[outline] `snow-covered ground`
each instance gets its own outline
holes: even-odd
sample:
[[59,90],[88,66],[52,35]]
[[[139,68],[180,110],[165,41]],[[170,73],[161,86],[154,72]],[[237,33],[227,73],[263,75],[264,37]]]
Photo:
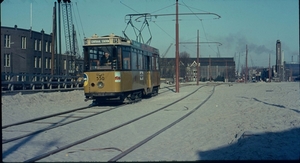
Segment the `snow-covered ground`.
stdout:
[[[300,160],[300,95],[299,82],[292,82],[270,83],[259,82],[257,83],[233,83],[233,87],[226,84],[216,87],[214,95],[198,110],[175,126],[167,130],[125,157],[119,161],[170,161],[174,160],[181,161],[206,160],[250,160],[270,160]],[[2,96],[2,125],[5,125],[45,115],[51,114],[89,105],[92,101],[84,102],[84,94],[82,90],[68,92],[40,93],[23,95],[19,94],[12,96]],[[72,153],[73,157],[66,157],[66,155],[57,155],[55,159],[45,160],[43,161],[97,161],[97,151],[84,151]],[[180,87],[179,93],[170,92],[168,95],[157,96],[149,102],[149,100],[142,100],[138,106],[151,107],[155,101],[161,101],[155,98],[163,98],[166,100],[178,99],[178,95],[194,91],[197,86],[189,86],[185,87]],[[201,90],[199,96],[191,98],[190,102],[194,104],[199,104],[203,97],[207,97],[211,92],[207,89]],[[16,160],[21,160],[21,156],[15,155]],[[168,85],[162,84],[162,88]],[[5,159],[2,161],[14,161]]]

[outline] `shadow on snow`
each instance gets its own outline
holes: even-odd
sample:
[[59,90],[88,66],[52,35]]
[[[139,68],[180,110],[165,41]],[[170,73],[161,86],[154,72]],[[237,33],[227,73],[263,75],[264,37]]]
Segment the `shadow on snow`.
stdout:
[[199,160],[300,160],[300,128],[295,128],[280,132],[255,132],[247,131],[242,134],[234,143],[213,149],[208,150],[204,151],[198,151]]

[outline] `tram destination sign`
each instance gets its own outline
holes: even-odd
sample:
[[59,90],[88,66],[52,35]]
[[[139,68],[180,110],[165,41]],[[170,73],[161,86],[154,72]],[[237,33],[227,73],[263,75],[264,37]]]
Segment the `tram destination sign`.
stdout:
[[110,42],[108,38],[106,39],[92,39],[90,40],[90,44],[97,44],[106,43],[110,43]]

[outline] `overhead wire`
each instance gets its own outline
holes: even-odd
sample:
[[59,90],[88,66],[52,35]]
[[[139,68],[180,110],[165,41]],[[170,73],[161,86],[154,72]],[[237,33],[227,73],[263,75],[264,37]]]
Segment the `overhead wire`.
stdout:
[[[171,38],[172,38],[172,39],[175,43],[175,38],[173,37],[167,32],[156,23],[158,21],[150,21],[152,22],[158,27],[166,34]],[[162,8],[152,12],[150,13],[152,14],[162,10],[166,9],[175,5],[175,3],[173,3],[173,4]]]
[[[183,1],[184,6],[188,8],[197,18],[201,22],[202,28],[203,29],[206,41],[208,41],[206,32],[203,24],[202,19],[199,18],[191,9],[192,7],[187,6]],[[156,23],[158,21],[153,21],[152,19],[151,23],[152,22],[161,30],[171,38],[172,38],[174,42],[175,40],[175,38],[173,37],[166,31]],[[157,12],[160,11],[164,10],[175,5],[175,2],[174,4],[166,6],[160,9],[156,10],[152,12],[149,12],[152,14]],[[119,2],[133,11],[137,13],[141,13],[137,11],[132,8],[121,1]],[[208,45],[210,49],[216,53],[218,53],[209,45]],[[188,46],[183,45],[181,45],[184,47],[190,50],[192,49],[188,48],[186,47]],[[205,10],[201,10],[199,11],[203,11]],[[199,10],[198,8],[197,10]],[[207,12],[206,10],[205,12]]]
[[141,13],[137,11],[127,5],[123,3],[122,2],[121,0],[120,3],[132,10],[139,14]]
[[[154,22],[156,21],[149,21],[152,22],[160,29],[170,37],[174,40],[176,39],[174,38],[167,32],[156,23]],[[137,11],[132,8],[121,1],[119,2],[133,11],[139,14],[141,13]],[[176,4],[172,4],[172,5],[167,6],[152,12],[150,13],[154,13],[165,9],[175,5]]]
[[77,4],[77,2],[75,2],[77,9],[79,18],[81,25],[83,33],[84,38],[85,36],[84,29],[82,23],[79,11]]
[[176,39],[173,37],[164,30],[162,29],[164,28],[162,28],[154,22],[153,23],[158,26],[161,30],[169,36],[174,40]]
[[[82,23],[79,11],[78,7],[77,2],[75,2],[78,15],[82,30],[83,34],[83,37],[85,37],[84,29]],[[81,45],[83,45],[83,39],[80,32],[78,32],[78,33],[80,40]],[[75,20],[77,25],[77,29],[79,29],[76,18],[75,13],[76,12],[74,12]],[[79,55],[81,56],[80,53]],[[72,9],[74,10],[74,8]],[[79,49],[79,46],[78,47]]]
[[[203,28],[204,33],[206,41],[208,41],[206,32],[203,24],[202,19],[201,19],[193,12],[189,6],[187,6],[183,1],[183,3],[195,16],[200,20],[202,28]],[[216,54],[217,52],[216,51],[212,49],[210,45],[208,45],[212,51],[213,50]]]
[[175,2],[174,4],[167,6],[153,12],[150,13],[154,13],[162,10],[170,7],[175,5]]
[[[73,3],[71,3],[71,7],[73,16],[75,21],[76,29],[78,29],[79,29],[77,19],[75,13],[75,11]],[[80,33],[79,30],[76,31],[74,28],[74,30],[77,37],[77,33],[78,34],[81,45],[83,45],[82,38]],[[80,53],[81,46],[79,46],[77,40],[78,40],[76,36],[76,40],[73,41],[75,41],[75,45],[76,45],[78,46],[74,48],[78,48],[78,53]],[[77,54],[80,56],[81,58],[81,54]],[[77,2],[74,3],[77,4]]]

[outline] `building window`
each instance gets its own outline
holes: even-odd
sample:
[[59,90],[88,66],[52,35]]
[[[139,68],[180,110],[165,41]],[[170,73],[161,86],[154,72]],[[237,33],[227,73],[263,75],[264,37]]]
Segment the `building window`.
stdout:
[[34,68],[37,68],[37,62],[38,64],[37,58],[38,57],[34,57]]
[[34,45],[34,50],[37,50],[37,40],[35,38]]
[[39,57],[39,60],[38,67],[41,68],[41,57]]
[[39,41],[39,50],[40,52],[42,47],[41,40],[39,40]]
[[69,70],[72,70],[72,63],[69,59],[68,64]]
[[49,67],[51,70],[52,67],[51,58],[49,58]]
[[49,46],[49,51],[51,54],[52,50],[52,43],[50,41]]
[[11,59],[10,54],[5,54],[4,57],[4,67],[10,67],[10,57]]
[[4,35],[4,47],[9,48],[10,48],[11,42],[11,36],[9,35]]
[[45,58],[45,67],[47,70],[48,66],[48,58]]
[[26,37],[24,36],[23,36],[21,38],[21,47],[22,49],[26,49],[26,43],[27,45],[26,41]]
[[48,52],[48,42],[46,40],[46,42],[45,45],[46,43],[45,48],[45,52]]
[[67,63],[65,58],[64,60],[64,69],[65,71],[67,67],[66,63]]

